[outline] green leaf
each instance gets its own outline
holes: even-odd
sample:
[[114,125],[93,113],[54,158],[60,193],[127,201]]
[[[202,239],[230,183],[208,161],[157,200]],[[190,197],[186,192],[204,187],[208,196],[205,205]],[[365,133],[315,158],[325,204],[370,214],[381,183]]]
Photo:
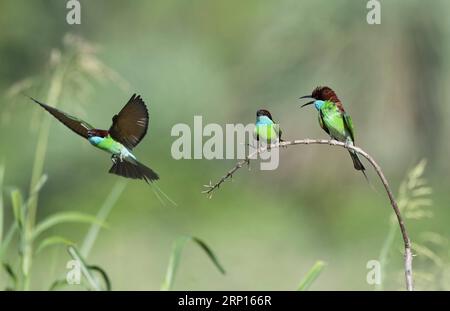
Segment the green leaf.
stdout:
[[22,196],[19,190],[15,189],[11,191],[11,197],[13,212],[14,218],[19,228],[22,228],[24,219],[23,200]]
[[300,291],[305,291],[309,289],[309,288],[319,276],[326,265],[326,263],[322,261],[317,261],[310,270],[300,283],[297,290]]
[[423,245],[421,245],[417,243],[411,242],[411,246],[414,252],[427,258],[431,260],[439,267],[443,267],[444,265],[443,260],[433,251],[429,248]]
[[103,279],[105,283],[105,286],[107,291],[111,291],[111,283],[109,278],[107,274],[101,267],[97,266],[89,265],[91,266],[88,266],[89,269],[95,271],[99,273]]
[[[61,288],[63,288],[69,285],[65,279],[58,279],[60,280],[55,280],[50,286],[48,290],[49,291],[55,291]],[[89,290],[90,289],[83,284],[79,284],[82,286],[87,290]]]
[[224,274],[226,273],[225,270],[218,260],[218,259],[216,256],[206,243],[201,240],[200,239],[195,237],[191,237],[192,241],[196,242],[199,246],[203,249],[210,259],[221,273]]
[[184,236],[179,238],[175,241],[169,262],[164,281],[161,287],[161,290],[169,290],[172,288],[183,250],[185,246],[188,241],[192,241],[196,243],[206,254],[222,274],[226,274],[224,269],[213,252],[207,244],[198,238],[189,236]]
[[40,191],[47,181],[48,180],[48,176],[45,174],[43,174],[38,181],[32,190],[32,194],[36,194],[36,193],[40,192]]
[[2,265],[7,274],[11,279],[13,282],[13,288],[17,288],[17,282],[18,280],[16,275],[13,269],[9,263],[3,262]]
[[51,246],[58,245],[63,245],[67,246],[74,245],[75,243],[61,236],[51,236],[47,238],[43,239],[37,248],[36,253],[37,254],[39,253],[46,248]]
[[102,289],[96,277],[92,274],[92,270],[99,272],[103,279],[105,284],[106,290],[111,290],[111,284],[109,279],[105,271],[97,266],[89,266],[74,246],[69,246],[68,251],[72,258],[80,263],[81,270],[89,285],[89,288],[96,291],[101,291]]
[[32,237],[34,239],[42,233],[52,227],[59,224],[64,223],[68,223],[72,222],[77,223],[95,223],[105,227],[105,224],[98,221],[94,216],[87,214],[76,212],[61,212],[52,215],[42,221],[38,224],[36,226],[33,232]]
[[0,261],[2,260],[3,256],[11,241],[13,236],[16,231],[18,227],[17,223],[15,221],[10,227],[3,241],[0,246]]
[[3,185],[5,168],[3,164],[1,165],[0,166],[0,245],[2,245],[3,235],[4,215],[4,211],[3,192]]
[[55,280],[50,286],[48,290],[50,291],[54,291],[58,289],[58,288],[62,288],[68,285],[67,281],[62,279],[58,280]]
[[40,177],[40,178],[34,186],[30,193],[28,198],[24,206],[27,208],[33,204],[33,200],[35,200],[36,195],[38,195],[42,188],[44,186],[48,179],[48,176],[45,174]]
[[[114,207],[125,188],[127,184],[127,180],[123,181],[118,181],[114,187],[98,212],[95,218],[101,223],[105,222],[111,211],[113,207]],[[91,250],[100,230],[100,224],[92,224],[81,246],[80,251],[83,257],[87,258]]]

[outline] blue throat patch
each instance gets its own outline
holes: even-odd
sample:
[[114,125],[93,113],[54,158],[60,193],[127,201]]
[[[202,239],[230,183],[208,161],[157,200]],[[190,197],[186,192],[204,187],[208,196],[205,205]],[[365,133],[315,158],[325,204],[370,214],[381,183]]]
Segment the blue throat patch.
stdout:
[[103,141],[103,138],[98,136],[91,136],[93,137],[89,137],[88,140],[91,144],[95,146],[99,144]]
[[323,106],[325,103],[324,101],[320,100],[315,100],[314,103],[315,108],[318,110],[320,110]]
[[256,121],[256,125],[268,125],[273,124],[273,122],[269,117],[265,116],[258,116]]

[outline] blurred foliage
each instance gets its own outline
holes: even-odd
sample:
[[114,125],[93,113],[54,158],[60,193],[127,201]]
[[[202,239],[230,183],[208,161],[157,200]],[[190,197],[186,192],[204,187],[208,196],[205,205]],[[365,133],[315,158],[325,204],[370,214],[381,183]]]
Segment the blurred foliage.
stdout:
[[183,250],[187,242],[191,241],[198,245],[202,249],[219,271],[223,274],[225,274],[225,270],[219,261],[217,257],[211,249],[205,242],[200,239],[196,237],[184,236],[177,239],[174,244],[171,256],[169,262],[165,278],[161,286],[161,290],[170,290],[173,286],[175,278],[176,272],[178,268]]
[[309,289],[310,287],[319,276],[322,272],[326,265],[327,264],[321,261],[317,261],[309,271],[306,276],[302,279],[299,285],[297,290],[300,291],[305,291]]
[[[397,190],[406,171],[421,158],[428,158],[427,178],[432,189],[433,217],[406,220],[412,242],[423,247],[415,250],[418,269],[430,282],[417,281],[421,288],[448,288],[449,272],[442,272],[447,263],[448,247],[444,242],[449,236],[449,145],[446,141],[449,125],[449,44],[449,1],[382,1],[381,25],[367,25],[366,20],[366,2],[313,0],[185,1],[135,0],[125,5],[119,0],[80,1],[82,9],[81,25],[70,26],[66,22],[65,0],[9,0],[0,2],[0,91],[0,160],[6,167],[3,185],[3,241],[8,241],[15,220],[9,195],[14,188],[23,194],[45,174],[48,179],[37,200],[36,223],[57,212],[97,213],[119,179],[107,173],[110,163],[109,158],[53,120],[19,93],[27,94],[80,117],[101,128],[108,128],[113,114],[118,111],[133,92],[141,94],[150,109],[150,127],[147,137],[136,149],[137,156],[161,175],[159,186],[179,204],[176,208],[162,207],[149,186],[130,180],[107,217],[109,228],[98,234],[87,261],[100,263],[114,284],[114,289],[159,289],[173,241],[184,235],[205,238],[228,268],[226,277],[216,273],[203,254],[190,248],[185,249],[174,289],[236,289],[269,290],[292,289],[302,271],[307,271],[319,257],[328,263],[326,271],[314,285],[313,289],[373,289],[366,282],[366,262],[378,257],[390,227],[391,210],[380,185],[376,185],[379,193],[374,192],[353,168],[346,153],[320,146],[306,146],[282,152],[280,166],[276,171],[242,171],[209,201],[200,193],[203,184],[222,175],[235,162],[230,160],[172,160],[170,128],[180,122],[192,124],[194,115],[202,115],[205,123],[253,123],[257,108],[268,108],[282,125],[286,138],[321,138],[327,136],[318,126],[316,112],[299,110],[297,98],[310,92],[317,85],[329,85],[336,90],[356,125],[356,143],[369,152],[382,167],[392,187]],[[31,289],[45,289],[63,274],[68,256],[63,247],[45,247],[33,261]],[[84,226],[67,224],[50,230],[41,237],[62,236],[69,241],[82,241],[86,234]],[[393,251],[389,256],[388,271],[393,280],[402,266],[402,255]],[[49,94],[57,66],[66,72],[57,96]],[[41,174],[33,173],[35,149],[39,147],[46,150]],[[48,145],[43,148],[39,133],[48,121]],[[400,281],[385,283],[386,290],[404,288]],[[0,285],[11,285],[10,276],[0,274]],[[426,234],[431,231],[443,238],[439,245]],[[10,248],[16,249],[20,241],[10,238]],[[428,249],[442,261],[439,266]],[[419,208],[426,215],[430,208]]]
[[[425,176],[425,172],[427,161],[423,158],[418,164],[408,171],[407,175],[401,183],[397,197],[399,209],[406,220],[420,220],[426,218],[431,218],[433,214],[431,210],[432,202],[431,198],[432,190],[427,183]],[[391,251],[398,242],[397,238],[399,233],[398,224],[396,216],[392,214],[389,230],[380,252],[379,259],[381,270],[381,278],[382,282],[377,287],[378,290],[383,289],[387,281],[389,274],[386,268],[390,258],[393,255]],[[423,251],[425,247],[413,241],[412,246],[413,251],[419,254],[419,258],[424,259],[420,254],[427,256]],[[422,283],[417,279],[415,283],[416,288],[422,288]],[[434,233],[434,238],[441,235]],[[418,275],[419,274],[416,269],[415,271]]]

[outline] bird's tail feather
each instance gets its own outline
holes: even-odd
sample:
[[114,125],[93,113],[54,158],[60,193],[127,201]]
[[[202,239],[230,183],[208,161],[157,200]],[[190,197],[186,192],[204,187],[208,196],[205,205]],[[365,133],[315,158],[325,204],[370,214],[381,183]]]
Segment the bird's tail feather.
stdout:
[[363,174],[365,169],[365,168],[359,159],[355,151],[349,150],[349,152],[353,162],[354,168],[357,170],[363,171]]
[[177,206],[177,203],[166,194],[156,183],[151,183],[153,184],[150,184],[155,195],[163,206],[164,206],[166,205],[165,200],[174,206]]
[[133,163],[127,161],[123,161],[117,160],[110,169],[109,173],[115,174],[124,177],[134,179],[141,179],[145,181],[150,184],[155,195],[162,205],[166,206],[166,201],[175,206],[177,206],[176,202],[175,202],[163,191],[153,182],[159,179],[159,176],[153,170],[146,166],[136,161]]
[[136,161],[135,163],[131,163],[127,161],[123,161],[117,160],[113,165],[109,171],[109,173],[115,174],[121,176],[128,178],[135,179],[141,179],[149,183],[150,183],[159,179],[159,176],[153,170],[146,166]]
[[349,150],[349,153],[352,159],[353,163],[355,169],[362,172],[367,182],[370,184],[370,182],[365,172],[365,168],[361,162],[357,155],[353,150]]
[[361,171],[365,178],[367,182],[370,186],[375,192],[378,192],[370,181],[365,171],[365,168],[358,157],[355,151],[349,150],[350,155],[353,161],[354,167],[356,170]]

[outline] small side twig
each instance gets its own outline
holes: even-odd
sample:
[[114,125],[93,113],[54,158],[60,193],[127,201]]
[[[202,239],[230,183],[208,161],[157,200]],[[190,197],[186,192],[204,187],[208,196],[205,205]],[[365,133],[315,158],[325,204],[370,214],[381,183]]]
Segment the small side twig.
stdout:
[[[385,189],[393,209],[398,221],[402,236],[404,245],[404,264],[406,288],[409,292],[413,290],[412,261],[411,241],[410,240],[402,216],[387,180],[377,162],[365,151],[358,147],[334,140],[316,139],[300,139],[302,140],[284,141],[270,145],[270,148],[288,147],[294,145],[306,145],[313,144],[337,146],[350,150],[352,150],[364,157],[370,162],[380,179]],[[240,161],[221,178],[214,184],[210,183],[204,186],[208,188],[203,193],[207,194],[211,199],[213,191],[219,188],[221,184],[233,176],[234,173],[241,168],[253,158],[268,149],[265,147],[260,147],[246,157],[246,158]]]

